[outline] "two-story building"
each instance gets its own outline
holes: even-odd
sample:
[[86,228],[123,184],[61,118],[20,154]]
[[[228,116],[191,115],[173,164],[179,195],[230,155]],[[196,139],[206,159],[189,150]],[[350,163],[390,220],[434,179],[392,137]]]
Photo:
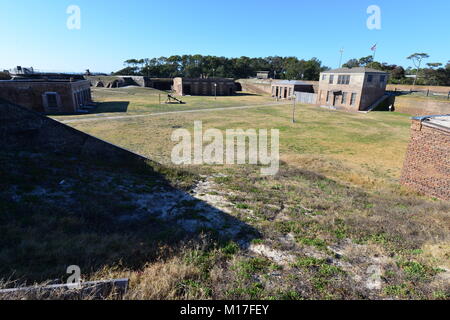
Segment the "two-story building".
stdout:
[[350,111],[363,111],[368,109],[384,97],[389,74],[385,72],[368,68],[341,68],[333,70],[325,71],[320,74],[319,90],[317,103],[320,105],[333,107]]

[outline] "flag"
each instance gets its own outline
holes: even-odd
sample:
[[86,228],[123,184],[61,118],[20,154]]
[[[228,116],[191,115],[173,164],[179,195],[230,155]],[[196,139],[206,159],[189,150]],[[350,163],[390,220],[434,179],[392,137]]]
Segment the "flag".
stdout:
[[377,44],[375,44],[375,45],[371,47],[371,51],[376,51],[377,47]]

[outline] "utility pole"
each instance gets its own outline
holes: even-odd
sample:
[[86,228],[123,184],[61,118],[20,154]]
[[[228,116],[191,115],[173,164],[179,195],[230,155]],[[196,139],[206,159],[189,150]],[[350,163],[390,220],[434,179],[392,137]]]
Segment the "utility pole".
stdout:
[[342,61],[344,50],[344,48],[341,48],[340,51],[340,58],[339,67],[340,69],[342,65]]
[[217,100],[217,83],[214,83],[215,93],[215,100]]
[[296,103],[296,95],[294,95],[293,98],[293,110],[292,119],[292,123],[295,123],[296,122],[295,119]]

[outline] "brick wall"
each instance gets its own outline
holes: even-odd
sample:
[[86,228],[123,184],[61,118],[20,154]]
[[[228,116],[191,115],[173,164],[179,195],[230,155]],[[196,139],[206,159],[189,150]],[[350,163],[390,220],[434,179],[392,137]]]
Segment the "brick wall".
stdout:
[[61,104],[57,111],[60,113],[72,113],[77,111],[77,106],[75,100],[74,93],[84,90],[88,91],[90,97],[90,85],[88,81],[76,81],[72,82],[66,81],[38,82],[28,81],[0,81],[0,98],[38,112],[46,112],[46,108],[44,104],[43,95],[47,92],[53,92],[57,93]]
[[411,140],[408,148],[401,179],[401,183],[420,193],[442,199],[446,200],[450,200],[450,132],[445,130],[432,127],[424,123],[423,124],[418,120],[413,120],[411,128]]
[[183,95],[201,95],[212,96],[216,95],[221,96],[227,96],[235,94],[236,90],[236,86],[234,80],[230,79],[222,78],[193,79],[186,78],[182,78],[178,77],[173,79],[173,89],[177,95],[185,96]]
[[76,157],[83,157],[115,163],[143,162],[147,159],[139,155],[94,137],[26,108],[0,101],[0,144],[3,149],[20,150],[32,150],[66,154]]
[[419,98],[408,96],[397,96],[395,99],[395,111],[402,113],[406,113],[415,116],[435,115],[440,114],[450,114],[450,101],[440,101],[431,99]]

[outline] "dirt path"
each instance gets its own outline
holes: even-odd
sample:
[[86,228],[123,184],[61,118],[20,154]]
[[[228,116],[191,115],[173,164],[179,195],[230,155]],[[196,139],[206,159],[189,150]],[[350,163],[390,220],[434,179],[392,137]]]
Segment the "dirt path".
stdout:
[[113,116],[104,116],[100,114],[94,117],[76,119],[66,120],[62,120],[54,119],[62,123],[72,123],[89,122],[96,121],[111,120],[128,119],[145,117],[166,115],[175,114],[202,112],[219,111],[227,110],[248,109],[252,108],[272,106],[285,105],[292,104],[289,102],[282,102],[280,103],[263,104],[257,105],[253,105],[230,107],[213,108],[201,109],[185,110],[177,111],[163,112],[143,114],[135,115]]

